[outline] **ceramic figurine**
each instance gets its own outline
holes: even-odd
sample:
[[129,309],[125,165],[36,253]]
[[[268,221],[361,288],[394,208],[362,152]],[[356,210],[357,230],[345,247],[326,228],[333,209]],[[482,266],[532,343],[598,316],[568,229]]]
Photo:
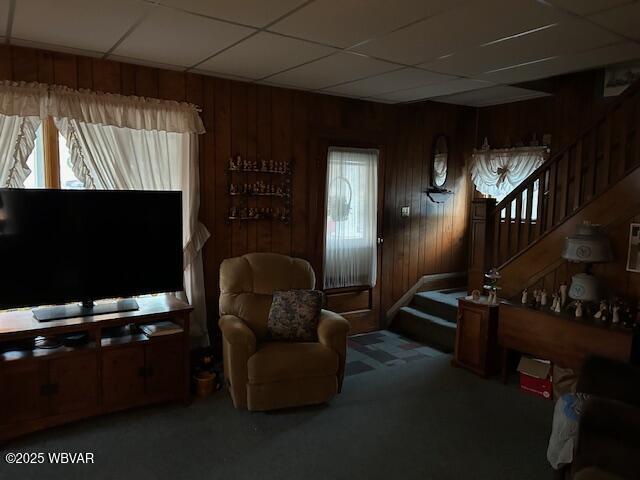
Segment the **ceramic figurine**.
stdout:
[[562,307],[561,298],[559,297],[555,307],[554,312],[559,313],[563,312],[562,311]]
[[472,297],[473,301],[479,301],[481,296],[480,291],[477,289],[476,289],[472,291]]
[[522,295],[521,302],[522,304],[526,304],[528,300],[528,292],[526,288],[522,291]]
[[546,290],[544,289],[542,289],[540,297],[541,298],[540,301],[541,306],[547,306],[548,302],[548,295]]
[[607,320],[608,307],[606,302],[605,300],[601,300],[598,311],[594,316],[594,318],[603,322],[606,322]]
[[553,311],[555,311],[557,306],[559,302],[559,298],[557,293],[554,293],[552,297],[553,299],[552,304],[550,308]]
[[619,315],[620,306],[619,304],[615,304],[612,308],[612,313],[611,324],[616,325],[620,323],[620,313]]
[[561,306],[565,306],[567,299],[567,290],[568,288],[566,283],[562,282],[560,286],[560,288]]
[[582,303],[580,300],[576,301],[575,317],[579,318],[583,316],[583,312]]

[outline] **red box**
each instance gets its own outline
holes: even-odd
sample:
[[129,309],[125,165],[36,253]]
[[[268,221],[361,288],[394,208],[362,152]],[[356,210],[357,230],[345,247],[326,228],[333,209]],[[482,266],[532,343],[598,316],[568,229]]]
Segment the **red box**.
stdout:
[[547,361],[528,357],[522,357],[518,366],[518,371],[520,374],[520,388],[524,392],[540,396],[546,399],[552,399],[553,385],[551,375],[551,363]]

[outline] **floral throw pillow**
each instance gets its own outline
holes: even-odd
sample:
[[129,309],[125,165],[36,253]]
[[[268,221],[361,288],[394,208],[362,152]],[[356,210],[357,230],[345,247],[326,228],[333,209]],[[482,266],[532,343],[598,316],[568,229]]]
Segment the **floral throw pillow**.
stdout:
[[289,290],[274,292],[267,325],[270,338],[274,340],[289,341],[317,341],[317,327],[324,300],[323,292],[315,290]]

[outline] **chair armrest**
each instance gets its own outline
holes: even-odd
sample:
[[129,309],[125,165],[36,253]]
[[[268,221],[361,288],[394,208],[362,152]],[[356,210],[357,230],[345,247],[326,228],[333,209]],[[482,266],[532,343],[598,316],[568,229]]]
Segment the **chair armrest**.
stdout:
[[236,316],[232,315],[224,315],[220,317],[218,324],[226,341],[235,346],[246,346],[251,353],[255,352],[256,344],[256,338],[253,332],[243,320]]
[[640,470],[640,457],[637,453],[640,449],[640,408],[618,401],[604,398],[594,397],[586,400],[580,420],[577,443],[575,449],[572,470],[574,474],[587,467],[595,467],[623,478],[634,478]]
[[640,368],[630,364],[595,356],[591,356],[585,360],[579,376],[577,387],[577,391],[597,396],[616,400],[640,407],[640,388],[636,387],[640,384]]
[[344,373],[346,358],[347,335],[350,329],[350,324],[345,318],[333,312],[322,309],[317,329],[319,342],[323,345],[335,351],[339,358],[338,379],[338,390],[341,390]]
[[246,408],[247,400],[248,364],[248,359],[256,352],[256,338],[254,333],[242,319],[233,315],[224,315],[220,317],[218,324],[222,332],[223,342],[223,353],[224,373],[226,382],[230,390],[233,402],[236,408]]

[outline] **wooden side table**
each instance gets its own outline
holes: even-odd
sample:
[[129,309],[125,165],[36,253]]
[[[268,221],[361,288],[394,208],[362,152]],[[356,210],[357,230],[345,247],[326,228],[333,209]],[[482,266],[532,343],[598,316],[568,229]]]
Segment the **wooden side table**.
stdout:
[[469,298],[459,299],[454,359],[452,364],[469,370],[484,377],[488,377],[498,372],[497,328],[498,324],[498,305],[491,305],[487,303],[487,297],[482,297],[480,301],[474,301]]

